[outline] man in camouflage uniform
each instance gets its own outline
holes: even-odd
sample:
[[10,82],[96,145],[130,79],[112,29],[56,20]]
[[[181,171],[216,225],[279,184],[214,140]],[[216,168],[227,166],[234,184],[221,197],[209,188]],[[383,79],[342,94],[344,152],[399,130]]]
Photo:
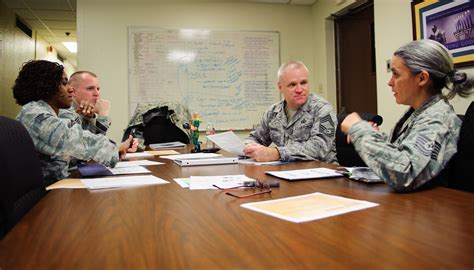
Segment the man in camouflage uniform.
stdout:
[[[96,74],[89,71],[77,71],[70,76],[69,82],[73,92],[73,102],[71,107],[66,110],[60,110],[59,117],[76,121],[79,120],[79,122],[84,129],[96,134],[101,134],[105,135],[112,122],[109,117],[110,101],[100,98],[100,85]],[[77,113],[81,116],[78,120],[77,118]]]
[[[284,100],[271,106],[264,114],[260,123],[245,141],[246,146],[244,150],[245,155],[259,161],[266,161],[279,160],[283,161],[302,160],[318,160],[333,163],[337,163],[335,143],[335,134],[337,123],[337,119],[331,105],[321,97],[309,92],[308,77],[308,70],[302,62],[289,62],[281,66],[278,72],[278,88],[284,96]],[[268,147],[273,142],[277,147]]]

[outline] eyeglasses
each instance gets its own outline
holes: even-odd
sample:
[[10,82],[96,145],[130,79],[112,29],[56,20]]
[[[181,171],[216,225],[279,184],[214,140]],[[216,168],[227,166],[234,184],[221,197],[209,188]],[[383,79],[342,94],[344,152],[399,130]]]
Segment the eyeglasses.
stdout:
[[244,181],[244,185],[227,188],[223,188],[216,185],[212,185],[215,187],[223,191],[236,189],[243,188],[252,188],[257,189],[257,188],[261,191],[248,194],[239,195],[229,192],[224,193],[228,195],[238,198],[245,198],[258,195],[269,193],[273,192],[272,191],[271,187],[279,187],[279,183],[278,182],[274,182],[260,181],[256,180],[258,181],[253,181],[245,182]]

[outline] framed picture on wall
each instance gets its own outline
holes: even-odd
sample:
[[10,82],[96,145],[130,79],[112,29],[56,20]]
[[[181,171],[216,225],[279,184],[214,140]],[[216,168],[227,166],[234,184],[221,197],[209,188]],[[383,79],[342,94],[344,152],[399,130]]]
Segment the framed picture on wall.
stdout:
[[425,39],[433,39],[445,45],[453,55],[455,67],[474,65],[474,1],[468,0],[413,0],[411,4],[412,6],[412,19],[414,40]]

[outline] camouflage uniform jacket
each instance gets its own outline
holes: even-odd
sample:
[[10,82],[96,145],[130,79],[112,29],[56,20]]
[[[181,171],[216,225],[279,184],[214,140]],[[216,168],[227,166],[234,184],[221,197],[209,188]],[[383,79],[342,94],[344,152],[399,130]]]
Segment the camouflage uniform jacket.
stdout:
[[84,116],[80,115],[76,112],[77,108],[77,105],[73,103],[69,109],[59,109],[59,118],[66,118],[74,121],[80,116],[81,124],[84,130],[88,130],[95,134],[101,134],[105,135],[111,124],[111,121],[109,117],[105,116],[96,115],[96,118],[88,118]]
[[368,166],[372,168],[375,173],[396,191],[401,192],[413,191],[431,180],[440,173],[452,156],[456,153],[461,121],[455,113],[451,105],[440,96],[436,95],[432,97],[421,107],[415,110],[411,107],[399,121],[395,127],[399,127],[398,137],[394,137],[397,129],[393,130],[389,139],[384,133],[374,131],[366,121],[361,121],[353,125],[348,133],[358,153]]
[[335,143],[335,132],[337,124],[337,120],[331,104],[316,94],[310,94],[305,104],[299,108],[288,123],[285,111],[285,101],[281,101],[271,106],[264,114],[260,123],[255,130],[251,132],[249,137],[245,140],[245,144],[252,143],[257,143],[262,145],[269,146],[272,142],[276,145],[280,155],[280,160],[284,161],[301,160],[318,160],[333,163],[337,163]]
[[85,130],[75,121],[67,119],[59,118],[51,107],[44,100],[30,102],[24,105],[17,118],[27,129],[34,143],[36,151],[38,152],[45,181],[49,182],[61,179],[68,175],[68,164],[72,157],[79,159],[88,160],[92,159],[107,166],[115,166],[119,159],[118,151],[118,147],[105,136],[93,134]]

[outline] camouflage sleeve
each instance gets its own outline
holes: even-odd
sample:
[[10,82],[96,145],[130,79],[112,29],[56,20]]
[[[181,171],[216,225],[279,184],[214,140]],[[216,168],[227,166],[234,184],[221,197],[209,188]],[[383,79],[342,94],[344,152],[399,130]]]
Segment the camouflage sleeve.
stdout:
[[269,122],[270,117],[272,110],[267,110],[262,117],[262,118],[259,124],[255,129],[255,130],[250,133],[249,137],[248,137],[244,140],[244,144],[257,143],[265,146],[269,146],[272,142],[270,135]]
[[450,134],[449,128],[440,120],[424,118],[417,121],[401,143],[397,145],[390,143],[388,137],[382,133],[374,131],[370,125],[365,121],[361,121],[353,125],[349,131],[349,135],[358,153],[368,166],[372,168],[374,172],[396,191],[401,192],[406,192],[411,191],[422,185],[430,180],[439,173],[444,166],[445,161],[449,159],[453,154],[452,147],[456,152],[456,141]]
[[45,113],[32,115],[32,117],[25,116],[22,121],[32,132],[36,139],[39,143],[35,146],[38,151],[45,154],[58,156],[60,155],[71,156],[78,159],[87,160],[94,160],[104,165],[113,167],[119,161],[118,148],[114,143],[110,142],[108,138],[102,135],[97,135],[83,129],[76,121],[58,117]]
[[74,111],[70,109],[61,109],[58,116],[64,119],[68,119],[80,124],[84,130],[87,130],[94,134],[101,134],[105,135],[107,131],[111,124],[110,118],[105,116],[101,116],[97,115],[96,118],[87,118],[78,114]]
[[82,125],[83,129],[90,131],[92,133],[105,135],[107,131],[110,126],[111,122],[109,118],[109,117],[97,115],[96,118],[88,118],[82,117]]
[[95,124],[98,129],[99,131],[100,129],[100,133],[105,135],[107,131],[110,127],[111,125],[111,121],[109,117],[105,116],[103,116],[97,115],[96,122],[96,124]]
[[310,121],[295,123],[296,126],[294,127],[292,137],[286,144],[287,145],[277,147],[280,154],[280,159],[284,161],[297,160],[318,160],[326,162],[337,162],[335,155],[335,135],[337,123],[337,118],[330,105],[328,104],[313,112]]

